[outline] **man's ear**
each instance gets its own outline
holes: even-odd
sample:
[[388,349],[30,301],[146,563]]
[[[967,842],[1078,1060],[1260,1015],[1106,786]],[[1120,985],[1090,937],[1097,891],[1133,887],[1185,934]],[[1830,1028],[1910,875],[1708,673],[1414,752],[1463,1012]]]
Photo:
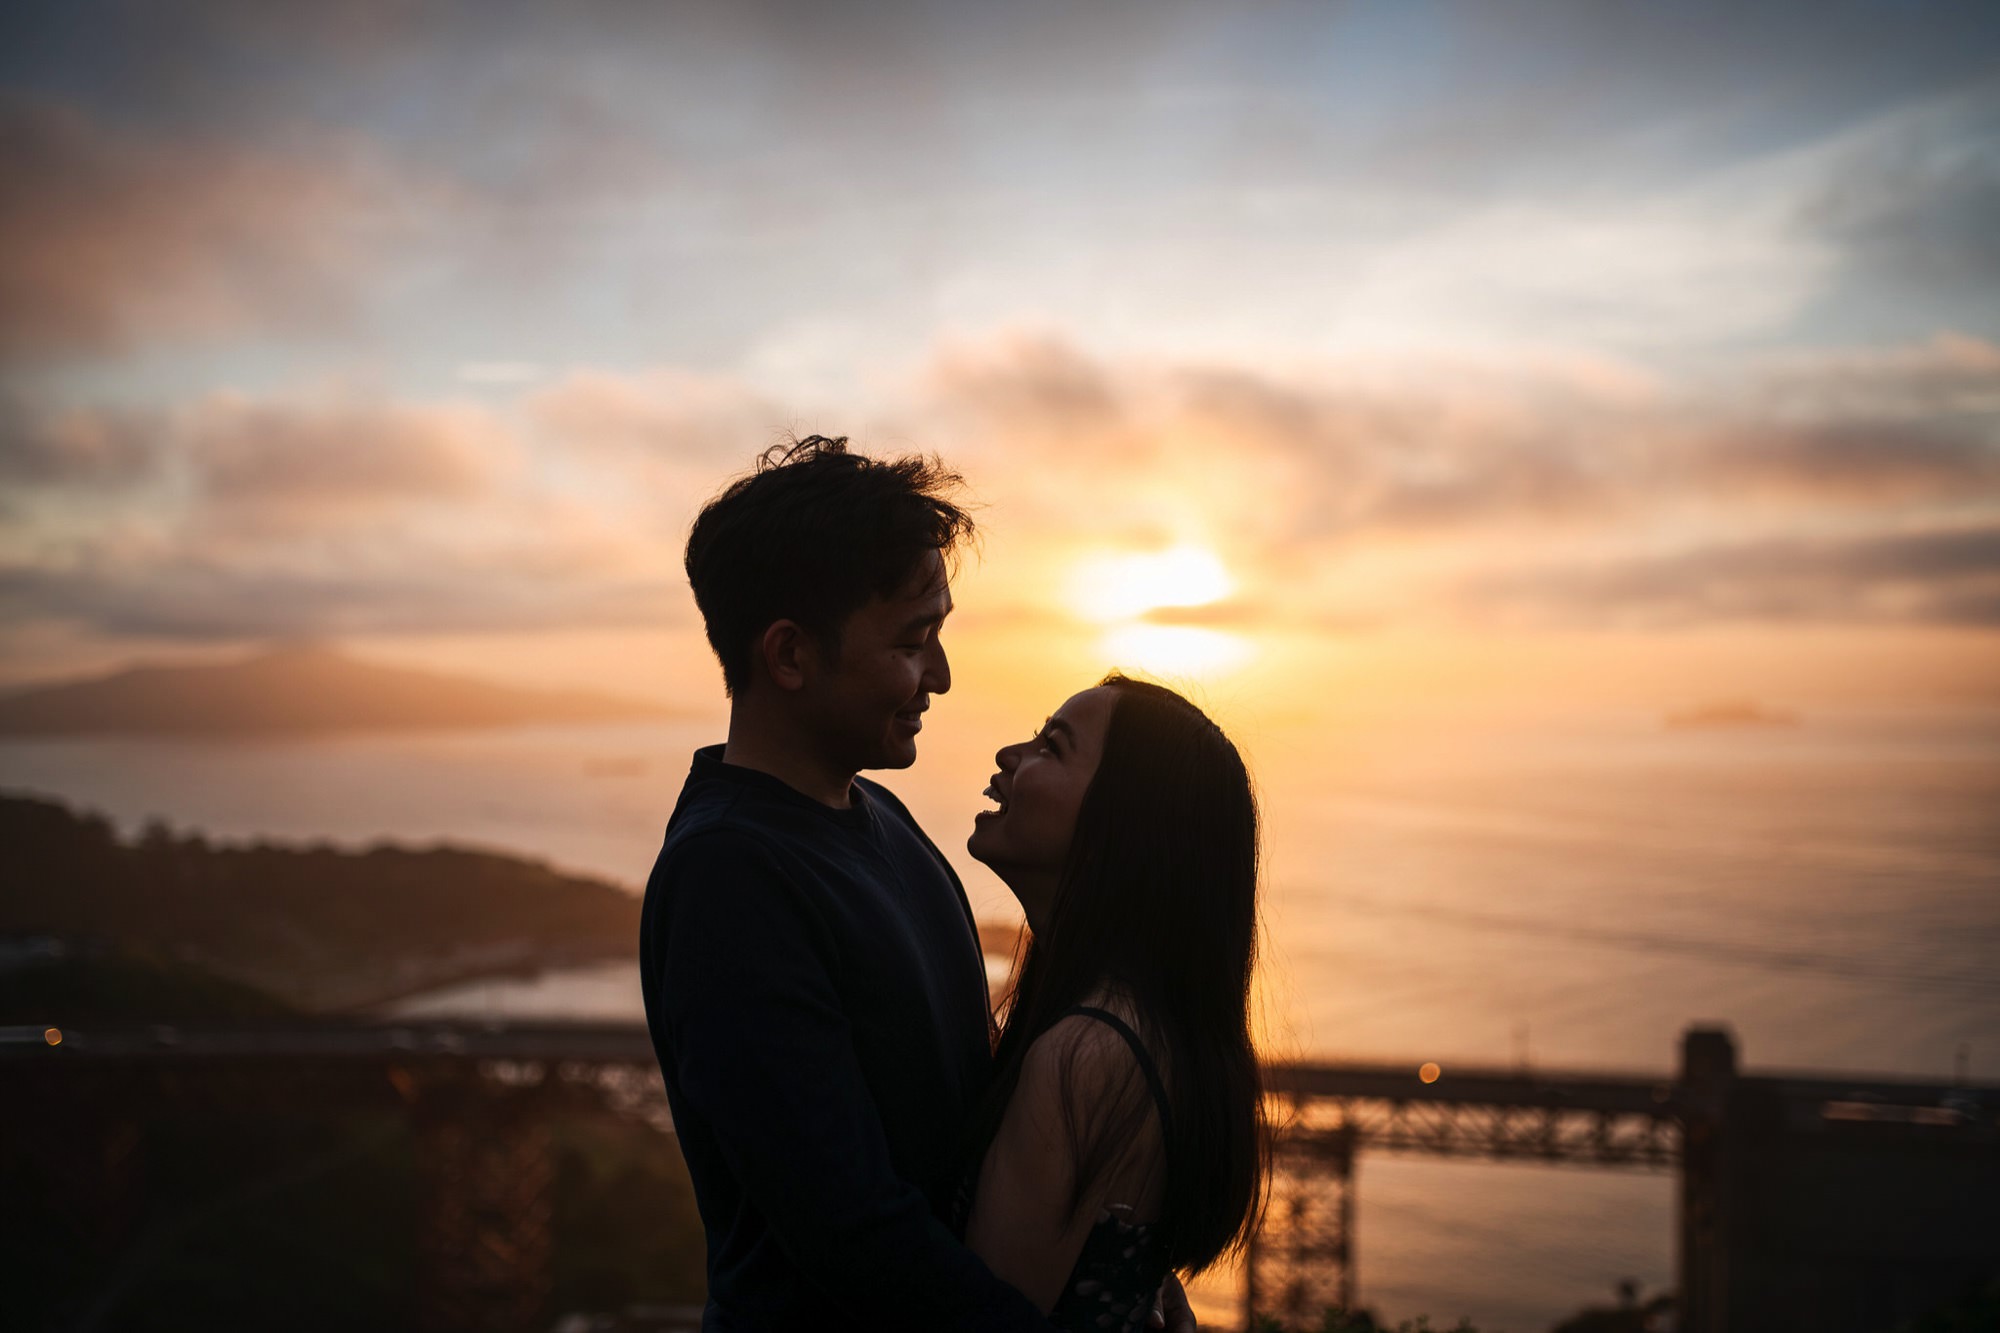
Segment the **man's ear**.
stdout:
[[758,650],[767,675],[778,688],[790,692],[803,688],[809,671],[817,666],[817,643],[808,632],[794,621],[782,618],[768,626],[758,642]]

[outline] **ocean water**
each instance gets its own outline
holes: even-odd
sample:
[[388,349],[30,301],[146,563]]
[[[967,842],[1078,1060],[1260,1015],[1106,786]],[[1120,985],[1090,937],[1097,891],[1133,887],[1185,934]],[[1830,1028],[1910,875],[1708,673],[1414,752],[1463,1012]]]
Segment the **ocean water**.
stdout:
[[[1271,1054],[1669,1072],[1690,1022],[1725,1022],[1736,1032],[1745,1065],[1943,1077],[1963,1061],[1976,1081],[2000,1081],[2000,714],[1909,710],[1816,716],[1795,727],[1673,732],[1649,717],[1592,715],[1526,725],[1289,734],[1253,743],[1269,825],[1262,1025]],[[226,745],[98,740],[0,745],[0,787],[44,793],[104,812],[129,829],[152,817],[221,837],[475,843],[528,854],[636,887],[645,876],[692,747],[713,737],[712,722]],[[1363,1300],[1388,1316],[1474,1317],[1484,1329],[1539,1330],[1632,1277],[1651,1290],[1672,1284],[1673,1182],[1669,1176],[1374,1156],[1357,1167],[1358,1272]],[[410,1002],[410,1011],[638,1017],[637,977],[629,964],[608,964],[521,982],[474,984]],[[958,851],[990,764],[971,741],[933,745],[915,772],[890,779],[961,868],[981,914],[1004,920],[1005,892]],[[1198,1283],[1198,1304],[1218,1328],[1233,1318],[1231,1274]]]

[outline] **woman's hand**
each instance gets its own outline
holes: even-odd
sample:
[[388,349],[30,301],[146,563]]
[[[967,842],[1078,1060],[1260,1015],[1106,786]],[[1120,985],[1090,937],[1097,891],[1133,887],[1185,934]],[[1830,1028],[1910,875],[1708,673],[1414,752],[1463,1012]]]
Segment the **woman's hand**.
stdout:
[[1149,1328],[1166,1330],[1170,1333],[1199,1333],[1197,1322],[1182,1284],[1176,1275],[1169,1274],[1156,1297],[1149,1321]]

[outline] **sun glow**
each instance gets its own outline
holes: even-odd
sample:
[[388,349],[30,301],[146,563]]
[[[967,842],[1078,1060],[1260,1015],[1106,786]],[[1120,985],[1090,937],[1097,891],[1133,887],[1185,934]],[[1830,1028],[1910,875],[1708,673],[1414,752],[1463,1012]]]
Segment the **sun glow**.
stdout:
[[1204,675],[1227,671],[1245,663],[1253,653],[1250,641],[1240,634],[1197,627],[1149,624],[1141,622],[1116,626],[1106,631],[1098,645],[1113,666],[1169,676]]
[[1252,656],[1252,643],[1241,634],[1198,625],[1167,623],[1155,613],[1211,606],[1236,592],[1237,583],[1215,552],[1197,544],[1185,543],[1157,551],[1106,553],[1084,560],[1074,569],[1071,602],[1079,614],[1105,627],[1096,647],[1114,666],[1170,676],[1207,674],[1231,670]]
[[1079,611],[1092,620],[1108,623],[1132,619],[1162,608],[1203,606],[1220,600],[1233,592],[1236,584],[1219,558],[1205,547],[1185,543],[1161,551],[1101,555],[1079,564],[1072,582],[1072,602]]

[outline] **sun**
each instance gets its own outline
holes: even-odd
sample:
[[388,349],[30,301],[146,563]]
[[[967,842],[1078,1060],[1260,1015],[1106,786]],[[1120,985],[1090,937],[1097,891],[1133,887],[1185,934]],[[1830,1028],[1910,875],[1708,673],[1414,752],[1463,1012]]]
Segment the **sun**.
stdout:
[[1245,662],[1252,654],[1252,643],[1242,634],[1196,625],[1158,623],[1155,612],[1210,606],[1234,594],[1238,585],[1220,558],[1207,547],[1185,543],[1153,552],[1106,553],[1084,560],[1076,568],[1071,587],[1071,603],[1078,613],[1104,627],[1096,646],[1111,666],[1170,676],[1205,675],[1227,671]]
[[1221,600],[1235,590],[1235,584],[1221,560],[1208,548],[1186,543],[1155,552],[1105,554],[1085,560],[1077,567],[1072,584],[1072,601],[1077,610],[1089,619],[1104,623],[1128,621],[1159,609],[1202,606]]

